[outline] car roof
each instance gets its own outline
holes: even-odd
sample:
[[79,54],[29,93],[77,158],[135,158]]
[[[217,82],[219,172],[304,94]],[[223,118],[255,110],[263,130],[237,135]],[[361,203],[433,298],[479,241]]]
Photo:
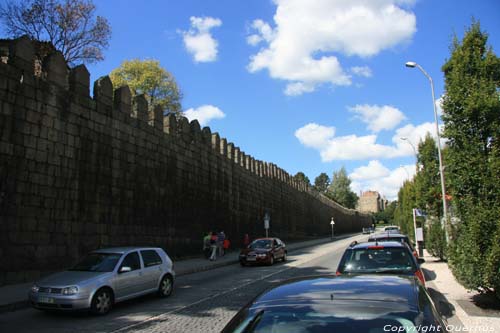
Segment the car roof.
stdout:
[[408,238],[408,236],[403,234],[397,233],[389,233],[383,232],[385,233],[379,233],[371,235],[370,238],[376,239],[379,238],[406,238],[404,237]]
[[98,249],[90,252],[95,253],[118,253],[122,254],[128,252],[136,250],[149,250],[153,249],[158,250],[159,248],[154,247],[134,246],[130,246],[126,247],[118,247],[108,248]]
[[394,241],[385,241],[381,244],[377,242],[373,242],[369,241],[369,242],[358,243],[354,244],[349,248],[354,249],[366,249],[366,248],[375,246],[387,248],[403,248],[406,246],[400,242]]
[[353,301],[357,303],[361,302],[381,302],[390,304],[399,307],[403,306],[409,310],[418,310],[418,285],[413,276],[381,275],[345,275],[341,276],[333,276],[311,277],[295,281],[287,282],[263,294],[254,301],[252,307],[292,305],[317,303],[323,301],[330,303],[334,301],[345,302]]

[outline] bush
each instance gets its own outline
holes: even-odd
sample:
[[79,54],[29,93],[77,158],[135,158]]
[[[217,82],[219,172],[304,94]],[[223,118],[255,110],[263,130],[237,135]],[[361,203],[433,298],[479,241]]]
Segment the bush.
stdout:
[[435,220],[431,220],[426,242],[426,246],[429,253],[434,256],[439,258],[442,260],[446,260],[446,249],[447,249],[445,233],[439,221]]

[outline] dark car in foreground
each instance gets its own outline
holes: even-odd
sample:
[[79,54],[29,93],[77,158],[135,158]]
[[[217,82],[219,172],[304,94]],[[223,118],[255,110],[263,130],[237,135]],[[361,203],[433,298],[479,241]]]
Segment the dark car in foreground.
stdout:
[[285,243],[278,238],[257,238],[245,248],[241,250],[239,257],[240,264],[243,266],[251,264],[264,264],[273,265],[276,260],[286,261],[287,257],[287,251]]
[[341,258],[337,271],[337,275],[382,274],[407,275],[416,277],[425,286],[425,280],[424,275],[416,259],[408,246],[405,242],[373,242],[359,243],[355,242],[348,247]]
[[89,309],[92,313],[100,315],[107,314],[115,303],[150,293],[156,292],[161,297],[167,297],[172,293],[175,273],[174,274],[172,261],[162,249],[146,247],[122,247],[97,250],[90,253],[72,268],[66,271],[50,275],[37,281],[32,287],[29,293],[29,298],[33,307],[42,310],[74,310]]
[[351,333],[414,332],[446,332],[446,324],[439,314],[425,289],[414,277],[406,276],[374,275],[359,275],[361,276],[313,277],[284,283],[263,293],[238,312],[222,331],[224,333],[277,332],[296,333],[300,332],[317,333],[328,333],[332,332]]
[[408,236],[403,234],[392,232],[386,233],[388,232],[383,232],[381,233],[375,234],[370,236],[368,240],[370,242],[385,242],[389,241],[404,242],[409,246],[414,256],[418,259],[418,254],[413,244],[410,240]]

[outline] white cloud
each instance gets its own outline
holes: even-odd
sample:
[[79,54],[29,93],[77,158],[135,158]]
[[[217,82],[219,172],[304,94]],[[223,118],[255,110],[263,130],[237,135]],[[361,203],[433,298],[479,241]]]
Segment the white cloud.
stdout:
[[384,166],[377,160],[371,160],[367,166],[360,167],[354,170],[349,176],[351,180],[361,181],[364,180],[371,180],[384,177],[390,174],[390,170]]
[[356,114],[356,117],[368,125],[368,129],[374,132],[378,132],[382,130],[390,130],[396,127],[399,123],[405,119],[404,115],[401,111],[394,107],[385,105],[383,106],[373,105],[369,105],[366,104],[362,105],[357,105],[353,107],[347,108],[352,112]]
[[352,190],[359,194],[362,191],[374,190],[379,192],[389,200],[396,200],[398,192],[404,181],[410,179],[415,175],[416,171],[415,165],[403,165],[395,169],[390,170],[384,166],[378,161],[370,161],[368,165],[355,169],[349,176],[352,180],[351,186]]
[[190,122],[191,120],[197,119],[201,126],[206,126],[211,120],[216,119],[223,119],[226,115],[219,108],[211,105],[204,105],[195,109],[191,108],[184,112],[184,116],[188,118]]
[[355,67],[351,67],[351,72],[356,75],[366,77],[372,77],[372,73],[371,69],[367,66],[353,66]]
[[[351,135],[335,137],[335,127],[328,127],[314,123],[310,123],[296,130],[295,135],[304,146],[312,148],[319,152],[323,162],[330,162],[336,160],[355,160],[378,159],[387,159],[406,156],[415,156],[412,146],[406,142],[409,140],[417,150],[420,141],[425,139],[428,132],[435,138],[435,132],[433,123],[426,123],[416,126],[410,124],[396,130],[395,134],[392,138],[393,145],[386,145],[377,143],[377,134],[363,136]],[[407,141],[401,140],[402,137],[407,137]]]
[[310,123],[301,128],[295,131],[295,135],[303,145],[309,147],[318,149],[322,149],[333,137],[335,133],[335,127],[330,127],[322,126],[314,123]]
[[183,38],[184,44],[189,53],[193,55],[195,62],[211,62],[217,60],[218,46],[218,42],[213,37],[210,32],[211,29],[222,25],[222,21],[220,19],[209,17],[190,17],[191,27],[188,31],[181,31]]
[[[341,86],[346,86],[352,83],[351,76],[344,71],[338,59],[338,54],[365,57],[375,55],[384,50],[410,40],[416,30],[416,19],[414,14],[402,7],[413,4],[411,1],[387,0],[368,1],[364,0],[273,0],[277,7],[274,17],[274,27],[261,20],[254,21],[251,28],[256,31],[246,39],[250,45],[266,44],[257,53],[251,56],[248,71],[253,72],[267,69],[272,78],[289,81],[294,84],[301,83],[309,89],[293,89],[287,86],[287,93],[291,90],[296,94],[313,91],[317,85],[324,83]],[[351,72],[356,75],[368,75],[367,68],[361,67]]]

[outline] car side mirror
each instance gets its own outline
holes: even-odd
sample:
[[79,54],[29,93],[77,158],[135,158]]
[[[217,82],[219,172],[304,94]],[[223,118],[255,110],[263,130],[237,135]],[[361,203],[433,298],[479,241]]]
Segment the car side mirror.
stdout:
[[422,258],[418,258],[417,260],[419,264],[421,264],[425,263],[425,259]]
[[119,271],[119,273],[124,273],[132,271],[131,267],[127,266],[122,266]]

